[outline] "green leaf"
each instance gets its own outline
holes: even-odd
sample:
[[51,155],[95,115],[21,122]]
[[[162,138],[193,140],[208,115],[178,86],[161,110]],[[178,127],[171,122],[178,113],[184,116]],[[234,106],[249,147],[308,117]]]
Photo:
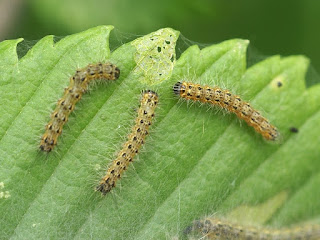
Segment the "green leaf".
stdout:
[[[248,208],[255,213],[255,221],[266,225],[283,226],[319,218],[320,151],[318,145],[320,141],[319,111],[320,84],[305,89],[305,74],[310,62],[303,56],[282,57],[274,56],[246,69],[246,49],[249,41],[238,39],[230,40],[201,49],[195,45],[188,48],[176,62],[174,49],[179,33],[169,28],[163,29],[122,45],[111,54],[109,48],[109,34],[113,27],[101,26],[65,38],[54,44],[52,35],[43,38],[19,60],[15,50],[21,39],[0,42],[0,120],[0,219],[1,239],[163,239],[183,236],[183,231],[195,220],[217,212],[219,217],[238,218],[246,214]],[[39,151],[39,142],[51,112],[76,69],[90,63],[109,60],[121,68],[121,77],[114,82],[94,86],[77,105],[67,124],[55,150],[47,155]],[[234,116],[205,105],[178,100],[172,93],[172,84],[182,80],[188,80],[205,84],[222,86],[241,96],[262,112],[281,132],[281,141],[274,143],[267,142],[250,127]],[[160,106],[156,112],[156,118],[142,151],[112,192],[103,197],[94,188],[130,131],[136,115],[135,110],[139,104],[140,92],[145,89],[157,90],[160,100]],[[299,133],[290,133],[290,127],[298,127]]]

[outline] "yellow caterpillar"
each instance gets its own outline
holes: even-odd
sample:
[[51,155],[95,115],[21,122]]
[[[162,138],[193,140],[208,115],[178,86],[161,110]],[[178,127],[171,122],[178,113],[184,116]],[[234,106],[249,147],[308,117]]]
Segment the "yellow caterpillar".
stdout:
[[158,94],[150,90],[142,92],[142,97],[140,103],[140,107],[138,111],[138,115],[135,121],[135,124],[131,132],[128,137],[127,142],[123,146],[122,150],[118,154],[116,158],[110,165],[105,176],[101,180],[99,184],[96,188],[96,190],[102,192],[103,196],[106,194],[114,188],[118,179],[120,179],[123,173],[127,168],[130,162],[132,162],[134,157],[138,152],[144,142],[145,138],[148,134],[148,130],[152,122],[153,116],[158,103]]
[[114,65],[110,63],[99,63],[97,64],[89,64],[87,67],[77,70],[75,74],[70,78],[70,82],[69,86],[65,89],[63,97],[58,101],[56,108],[51,115],[51,118],[49,122],[46,126],[45,132],[41,139],[40,146],[40,150],[47,152],[53,151],[52,150],[57,143],[57,138],[61,135],[63,126],[68,120],[69,115],[74,109],[76,104],[81,98],[83,94],[88,90],[88,86],[91,81],[97,79],[110,80],[114,80],[119,78],[120,74],[119,68]]
[[248,227],[243,226],[230,223],[219,219],[213,218],[205,218],[207,219],[195,221],[192,226],[188,227],[184,233],[189,235],[197,233],[201,235],[201,239],[208,239],[231,240],[320,240],[320,225],[307,225],[293,228],[275,229]]
[[199,84],[195,84],[190,82],[177,82],[173,88],[174,93],[182,98],[189,100],[198,101],[205,103],[208,103],[213,105],[217,105],[227,110],[227,111],[235,113],[239,118],[247,122],[247,124],[251,126],[267,140],[271,140],[273,141],[277,139],[279,135],[279,133],[275,127],[269,123],[269,121],[265,118],[247,102],[244,101],[237,95],[232,94],[229,90],[224,90],[218,87],[203,86]]

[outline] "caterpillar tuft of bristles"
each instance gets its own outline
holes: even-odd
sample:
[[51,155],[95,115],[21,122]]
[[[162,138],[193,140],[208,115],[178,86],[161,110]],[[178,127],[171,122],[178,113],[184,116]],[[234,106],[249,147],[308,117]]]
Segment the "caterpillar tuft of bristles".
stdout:
[[132,162],[134,157],[138,152],[142,145],[144,144],[145,138],[148,134],[148,131],[154,117],[154,113],[158,103],[158,94],[151,90],[147,90],[142,93],[142,97],[140,103],[140,107],[138,110],[138,115],[135,121],[135,125],[134,125],[130,134],[128,135],[127,142],[124,143],[122,150],[118,153],[116,158],[109,166],[105,176],[101,180],[99,184],[96,188],[96,191],[100,191],[104,195],[111,191],[116,185],[117,180],[120,179],[123,173],[127,168],[130,162]]
[[213,105],[217,105],[225,109],[230,112],[234,113],[241,119],[245,121],[248,125],[253,127],[255,131],[262,135],[266,140],[274,141],[278,139],[279,133],[277,129],[265,118],[247,102],[244,101],[237,95],[232,94],[229,90],[218,88],[220,87],[212,87],[205,85],[196,84],[189,82],[177,82],[173,87],[173,93],[181,97],[188,100],[199,101],[204,103],[208,103]]
[[196,235],[202,239],[208,239],[231,240],[320,240],[320,225],[304,225],[291,228],[274,229],[268,228],[263,228],[247,227],[227,222],[219,219],[213,218],[207,218],[203,220],[198,220],[194,222],[192,226],[188,227],[184,232],[185,235],[192,236]]
[[40,149],[43,151],[48,152],[52,151],[57,142],[58,137],[61,135],[63,126],[68,120],[69,115],[74,109],[76,104],[81,98],[84,93],[88,90],[88,86],[91,81],[96,79],[109,80],[115,80],[119,78],[120,74],[120,69],[113,64],[109,63],[100,63],[96,64],[89,64],[86,68],[78,69],[74,75],[70,78],[70,82],[69,86],[65,89],[63,97],[59,100],[55,109],[51,115],[51,118],[49,122],[46,126],[45,132],[41,139],[40,145]]

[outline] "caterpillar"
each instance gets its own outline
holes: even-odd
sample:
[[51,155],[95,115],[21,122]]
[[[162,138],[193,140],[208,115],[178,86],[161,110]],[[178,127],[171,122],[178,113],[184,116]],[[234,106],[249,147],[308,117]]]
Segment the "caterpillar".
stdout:
[[134,157],[138,152],[145,140],[145,138],[148,134],[148,130],[151,124],[154,117],[154,113],[158,103],[158,94],[151,90],[147,90],[142,93],[142,97],[140,103],[140,107],[138,111],[138,115],[135,121],[135,125],[133,127],[131,132],[128,136],[127,140],[124,144],[122,149],[117,155],[117,156],[110,165],[105,176],[101,180],[99,184],[96,188],[96,191],[100,191],[104,195],[111,191],[116,185],[117,180],[120,179],[123,173],[127,168],[130,162],[132,162]]
[[198,220],[193,223],[193,225],[187,228],[184,233],[189,235],[192,233],[200,233],[202,239],[217,239],[224,240],[228,239],[247,240],[320,240],[320,225],[307,225],[290,228],[280,229],[254,228],[256,227],[246,227],[234,224],[214,218],[207,218],[203,220]]
[[51,118],[49,122],[46,126],[45,132],[41,138],[40,147],[42,151],[48,152],[52,151],[57,142],[58,137],[61,135],[63,126],[68,120],[69,115],[74,109],[76,104],[81,98],[84,93],[88,90],[88,86],[91,81],[96,79],[111,80],[115,80],[119,78],[120,74],[120,69],[116,66],[111,63],[99,63],[95,64],[89,64],[86,68],[78,69],[74,75],[70,78],[70,82],[69,86],[65,88],[63,97],[59,100],[55,109],[51,115]]
[[279,133],[277,129],[265,118],[247,102],[244,101],[237,95],[232,94],[229,90],[225,90],[218,87],[212,87],[205,85],[196,84],[189,82],[177,82],[173,87],[174,94],[178,95],[182,98],[189,100],[198,101],[205,103],[209,103],[213,105],[217,105],[227,110],[227,111],[235,113],[239,118],[244,120],[250,126],[251,126],[267,140],[275,141],[279,137]]

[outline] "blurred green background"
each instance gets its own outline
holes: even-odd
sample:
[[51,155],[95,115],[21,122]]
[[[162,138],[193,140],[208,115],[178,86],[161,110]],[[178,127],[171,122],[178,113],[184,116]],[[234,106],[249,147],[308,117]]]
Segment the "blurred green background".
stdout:
[[0,0],[0,40],[22,37],[28,40],[39,39],[46,35],[51,34],[62,36],[78,32],[97,25],[110,24],[115,26],[118,32],[120,42],[125,42],[127,36],[131,41],[132,35],[142,35],[163,27],[171,27],[181,31],[182,35],[189,40],[206,44],[214,43],[233,38],[242,38],[251,40],[251,45],[262,55],[268,55],[279,54],[283,55],[304,54],[311,59],[313,67],[319,72],[320,68],[320,33],[319,29],[320,21],[320,0],[314,0],[195,0],[164,0],[160,1],[144,0],[33,0],[26,1],[19,0]]

